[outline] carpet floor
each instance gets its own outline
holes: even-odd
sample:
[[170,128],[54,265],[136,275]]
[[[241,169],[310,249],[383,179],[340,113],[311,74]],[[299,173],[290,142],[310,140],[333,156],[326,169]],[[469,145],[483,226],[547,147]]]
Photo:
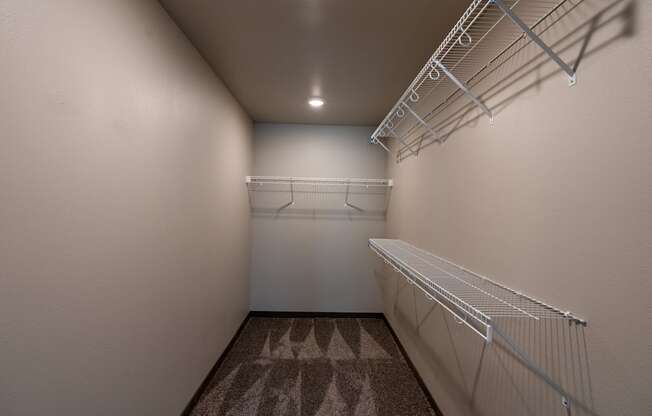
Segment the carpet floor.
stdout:
[[383,319],[365,318],[281,318],[251,317],[247,323],[192,411],[193,416],[221,415],[230,416],[254,415],[273,416],[330,416],[334,415],[359,416],[430,416],[435,414],[394,340],[390,331]]

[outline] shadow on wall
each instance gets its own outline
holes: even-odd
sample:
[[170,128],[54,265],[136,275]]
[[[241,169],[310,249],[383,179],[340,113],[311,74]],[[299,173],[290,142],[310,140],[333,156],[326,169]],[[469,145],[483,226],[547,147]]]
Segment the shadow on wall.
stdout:
[[492,415],[553,416],[585,415],[599,416],[595,410],[584,326],[570,324],[564,320],[502,319],[493,323],[499,329],[530,357],[534,364],[566,392],[570,403],[568,408],[562,403],[563,397],[546,383],[514,349],[497,337],[489,344],[466,327],[457,323],[450,313],[436,303],[428,301],[418,290],[401,276],[388,267],[375,271],[375,276],[383,290],[383,296],[390,309],[385,312],[402,330],[402,334],[437,376],[437,384],[458,407],[460,414],[479,416]]
[[252,215],[258,217],[305,219],[363,220],[384,221],[391,193],[391,188],[365,187],[358,187],[347,189],[347,185],[326,185],[320,184],[319,186],[303,184],[265,184],[264,186],[254,185],[248,187],[249,198]]
[[[564,6],[541,21],[534,31],[557,53],[577,71],[586,57],[595,54],[623,37],[630,37],[635,34],[636,0],[617,0],[609,2],[602,0],[566,0]],[[543,82],[552,78],[562,78],[563,71],[537,46],[527,38],[522,37],[469,81],[468,85],[491,110],[494,116],[498,115],[518,98],[526,93],[539,90]],[[425,118],[439,134],[441,143],[445,143],[455,132],[464,127],[473,127],[480,119],[487,117],[460,90],[448,97],[445,103],[433,110]],[[415,127],[404,135],[408,146],[402,146],[397,153],[397,161],[401,161],[413,155],[409,148],[417,149],[416,154],[424,148],[437,142],[436,138]],[[581,70],[578,75],[581,83]]]

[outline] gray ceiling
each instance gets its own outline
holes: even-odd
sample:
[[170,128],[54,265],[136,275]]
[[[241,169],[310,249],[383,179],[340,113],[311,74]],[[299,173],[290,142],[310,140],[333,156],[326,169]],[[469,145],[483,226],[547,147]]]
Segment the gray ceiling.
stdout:
[[[195,45],[255,121],[306,123],[374,125],[381,120],[467,6],[471,0],[160,0],[163,6]],[[327,104],[319,110],[311,109],[306,102],[313,95],[323,96]]]

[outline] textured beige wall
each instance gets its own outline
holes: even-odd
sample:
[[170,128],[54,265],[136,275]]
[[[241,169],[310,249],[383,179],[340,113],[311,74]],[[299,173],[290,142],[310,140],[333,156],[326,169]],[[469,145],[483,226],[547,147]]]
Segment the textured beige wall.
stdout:
[[[573,60],[585,44],[585,54],[579,66],[577,86],[570,88],[553,64],[525,71],[520,81],[507,81],[508,86],[487,101],[497,112],[494,126],[475,111],[465,119],[474,121],[454,132],[445,144],[425,147],[417,158],[408,158],[398,165],[390,160],[388,173],[396,182],[388,214],[388,236],[399,238],[586,318],[590,325],[584,330],[548,322],[535,323],[511,320],[498,323],[557,381],[576,398],[571,415],[652,415],[652,307],[652,96],[652,2],[586,0],[554,28],[557,38],[578,39],[562,56]],[[566,415],[559,398],[499,343],[484,347],[478,337],[414,293],[391,273],[376,265],[384,280],[385,311],[445,416],[474,415]],[[513,70],[526,60],[515,58]],[[502,70],[497,76],[504,77],[511,70]]]
[[249,213],[242,177],[250,171],[252,122],[159,5],[153,1],[4,1],[0,1],[0,334],[0,415],[179,415],[248,311]]
[[[385,218],[374,211],[384,210],[386,203],[384,194],[381,199],[355,194],[351,201],[368,209],[364,214],[344,207],[345,194],[332,192],[337,188],[322,188],[316,193],[296,193],[296,204],[280,212],[259,207],[280,206],[290,199],[287,191],[270,196],[272,187],[264,187],[252,193],[252,233],[251,310],[353,312],[381,312],[382,306],[378,287],[372,272],[372,262],[367,245],[368,238],[384,236]],[[373,128],[364,127],[274,124],[256,124],[254,136],[254,171],[256,175],[357,178],[385,178],[386,156],[382,150],[367,143]]]

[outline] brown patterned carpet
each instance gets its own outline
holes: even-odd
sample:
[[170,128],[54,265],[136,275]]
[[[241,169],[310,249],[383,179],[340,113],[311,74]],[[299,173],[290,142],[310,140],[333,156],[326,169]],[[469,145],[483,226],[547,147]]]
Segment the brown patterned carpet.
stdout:
[[383,319],[329,318],[273,318],[251,317],[192,412],[194,416],[216,415],[313,416],[339,415],[354,416],[430,416],[435,414],[399,349]]

